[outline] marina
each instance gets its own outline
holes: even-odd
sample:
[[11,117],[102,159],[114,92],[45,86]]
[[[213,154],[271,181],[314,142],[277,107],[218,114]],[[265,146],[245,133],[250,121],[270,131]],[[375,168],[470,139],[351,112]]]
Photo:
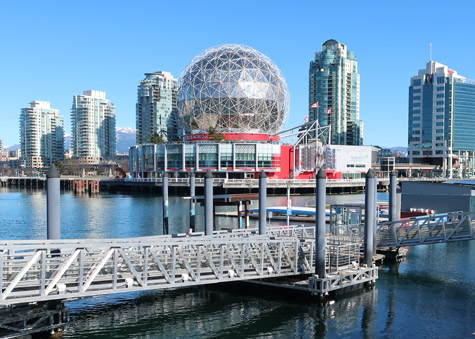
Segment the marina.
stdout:
[[[325,208],[325,178],[317,180],[316,213],[313,207],[294,207],[295,213],[316,215],[316,226],[268,226],[267,213],[289,213],[292,203],[288,199],[286,209],[277,206],[261,209],[266,206],[265,174],[260,178],[260,195],[212,195],[212,176],[205,177],[204,196],[191,197],[190,208],[196,203],[204,205],[204,232],[196,231],[193,224],[187,233],[168,233],[169,219],[163,218],[162,235],[137,238],[85,240],[61,240],[60,235],[50,236],[60,220],[48,219],[48,238],[53,240],[23,240],[3,241],[0,253],[0,266],[2,274],[1,303],[5,306],[0,327],[26,334],[38,332],[48,328],[54,331],[68,326],[69,310],[62,301],[73,300],[110,294],[155,291],[220,283],[249,282],[274,289],[305,292],[321,301],[346,293],[374,285],[379,276],[375,261],[384,259],[384,255],[377,254],[377,248],[387,252],[402,247],[474,239],[475,229],[472,212],[458,212],[417,217],[403,220],[392,220],[395,210],[386,206],[390,218],[375,224],[379,213],[376,199],[376,182],[371,175],[367,176],[364,212],[365,222],[361,223],[361,204],[330,205],[331,215]],[[259,219],[257,228],[252,228],[249,221],[238,223],[238,227],[217,229],[215,206],[238,206],[259,199]],[[16,327],[21,318],[18,307],[27,304],[42,304],[41,309],[32,308],[22,315],[25,322],[33,322],[30,328]],[[48,189],[48,215],[50,215],[50,200],[59,199],[59,175],[48,178],[48,185],[55,183],[58,196],[52,196],[54,190]],[[169,217],[167,187],[163,186],[163,216]],[[389,207],[396,199],[390,195]],[[249,209],[246,205],[244,217],[248,215]],[[347,223],[357,220],[356,225]]]

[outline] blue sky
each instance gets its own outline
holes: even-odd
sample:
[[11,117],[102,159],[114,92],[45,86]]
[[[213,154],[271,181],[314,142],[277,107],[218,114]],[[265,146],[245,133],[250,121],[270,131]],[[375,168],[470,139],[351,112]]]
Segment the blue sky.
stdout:
[[209,47],[226,43],[237,43],[250,46],[269,56],[282,71],[290,90],[291,108],[286,128],[303,123],[308,110],[308,64],[327,39],[335,39],[344,43],[357,55],[361,80],[361,118],[365,123],[364,143],[389,147],[407,145],[407,108],[409,79],[429,61],[429,42],[433,47],[433,59],[447,65],[467,78],[474,79],[475,31],[473,24],[475,1],[382,1],[222,1],[4,1],[0,2],[0,137],[8,147],[19,142],[19,112],[33,100],[49,101],[66,119],[65,133],[70,133],[70,111],[73,95],[89,89],[105,91],[117,108],[117,127],[135,127],[135,108],[137,85],[146,72],[165,70],[177,77],[192,58]]

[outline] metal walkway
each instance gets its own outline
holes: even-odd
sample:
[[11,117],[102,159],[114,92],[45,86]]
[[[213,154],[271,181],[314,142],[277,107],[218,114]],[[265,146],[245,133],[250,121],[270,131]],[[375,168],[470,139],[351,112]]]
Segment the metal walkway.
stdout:
[[475,239],[475,212],[454,212],[450,213],[429,216],[419,217],[393,222],[380,223],[377,227],[376,243],[378,247],[394,247],[418,245],[427,244]]
[[[0,241],[0,307],[25,303],[75,299],[105,294],[173,288],[233,281],[281,277],[314,273],[315,237],[314,226],[302,227],[269,227],[267,236],[259,236],[252,230],[220,231],[211,236],[195,234],[190,237],[185,235],[146,237],[129,239],[43,240]],[[377,247],[395,247],[475,239],[475,213],[458,212],[378,224],[376,241]],[[360,261],[361,225],[347,227],[352,237],[341,233],[327,236],[326,271],[330,274],[358,267]]]
[[272,237],[254,235],[250,232],[238,232],[209,236],[197,236],[177,238],[165,236],[125,239],[96,240],[24,241],[9,241],[0,243],[0,289],[1,293],[0,306],[31,302],[80,298],[104,294],[161,289],[222,282],[296,275],[301,271],[311,273],[313,266],[314,241],[312,239],[302,240],[295,236]]

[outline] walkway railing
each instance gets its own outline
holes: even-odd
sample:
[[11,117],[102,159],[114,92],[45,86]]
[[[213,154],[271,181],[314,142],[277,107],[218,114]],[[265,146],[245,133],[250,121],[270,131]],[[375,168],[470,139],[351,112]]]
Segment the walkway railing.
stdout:
[[222,282],[283,276],[299,274],[299,269],[309,273],[313,265],[313,259],[310,253],[314,251],[311,243],[304,249],[300,240],[295,237],[272,238],[253,235],[235,233],[230,236],[220,235],[208,237],[203,236],[183,238],[160,237],[108,240],[14,241],[3,242],[0,247],[0,305],[60,299],[71,299],[104,294],[161,289]]
[[377,232],[376,243],[378,247],[388,246],[394,247],[425,244],[475,239],[475,212],[454,212],[450,213],[430,216],[419,217],[391,222],[380,223],[377,228]]
[[[315,185],[316,181],[315,179],[268,179],[268,185],[282,185],[284,186],[288,184],[290,185],[295,184],[310,184]],[[223,184],[231,184],[254,185],[258,185],[258,179],[234,179],[218,178],[214,178],[214,183]],[[124,182],[147,183],[161,183],[163,179],[159,178],[117,178],[113,179],[107,179],[111,181]],[[365,178],[359,178],[357,179],[327,179],[327,183],[332,184],[344,183],[353,184],[365,184]],[[168,178],[169,183],[176,183],[189,184],[189,178]],[[195,181],[197,183],[203,183],[205,179],[201,178],[196,178]],[[378,181],[385,181],[390,180],[387,178],[378,178]]]

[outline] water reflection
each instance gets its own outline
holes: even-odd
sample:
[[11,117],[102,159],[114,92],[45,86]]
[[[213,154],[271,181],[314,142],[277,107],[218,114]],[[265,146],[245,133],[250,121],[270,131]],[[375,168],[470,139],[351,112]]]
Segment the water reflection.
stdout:
[[[201,288],[153,293],[131,294],[89,299],[69,303],[73,310],[73,320],[66,330],[65,337],[126,338],[188,337],[320,337],[333,338],[366,337],[470,337],[475,330],[475,241],[459,242],[411,247],[407,259],[401,263],[382,266],[375,289],[340,298],[332,305],[321,306],[305,299],[285,298],[279,295],[234,291],[230,284],[220,289]],[[157,196],[127,196],[123,195],[75,196],[68,192],[61,194],[62,238],[108,238],[156,235],[162,232],[162,211],[161,198]],[[0,234],[3,239],[44,239],[46,235],[46,197],[44,191],[0,189]],[[179,197],[170,196],[170,228],[172,232],[185,232],[188,226],[188,202]],[[328,196],[327,202],[361,201],[363,195],[343,196]],[[217,218],[217,227],[237,227],[237,218]],[[293,206],[303,206],[314,198],[310,196],[292,196]],[[286,205],[285,197],[269,197],[269,205]],[[197,205],[197,219],[198,231],[203,224],[203,208]],[[251,224],[256,226],[257,220],[251,219]]]
[[[276,297],[266,293],[258,297],[252,292],[248,293],[229,291],[224,287],[216,288],[201,287],[197,288],[171,291],[163,293],[148,293],[110,297],[96,298],[70,304],[73,318],[63,334],[64,338],[99,337],[106,333],[110,337],[116,338],[202,337],[255,337],[270,336],[279,338],[298,337],[336,337],[346,337],[365,332],[372,327],[371,320],[361,316],[359,311],[362,307],[369,317],[375,317],[374,310],[377,298],[377,290],[371,290],[366,293],[358,293],[351,296],[342,298],[332,305],[328,304],[323,305],[300,298]],[[371,329],[367,337],[375,336]],[[361,322],[361,328],[354,326]]]

